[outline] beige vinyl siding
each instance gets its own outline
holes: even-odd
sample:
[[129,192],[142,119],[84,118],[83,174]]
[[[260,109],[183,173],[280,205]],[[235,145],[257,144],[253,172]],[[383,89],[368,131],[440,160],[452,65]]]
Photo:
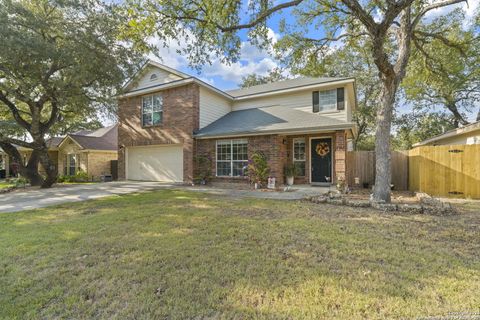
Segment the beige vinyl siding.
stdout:
[[205,88],[200,87],[199,116],[200,128],[206,127],[206,126],[222,117],[228,113],[232,110],[230,101],[223,97]]
[[[318,90],[326,90],[335,88],[337,87],[322,87],[322,88],[306,90],[291,93],[279,94],[263,97],[234,101],[233,107],[233,111],[272,106],[283,106],[297,109],[314,115],[312,111],[312,92]],[[351,121],[351,105],[352,97],[348,85],[345,89],[345,110],[339,111],[321,112],[322,116],[330,117],[336,119]]]
[[[174,74],[168,72],[159,68],[154,68],[152,67],[147,69],[144,73],[129,89],[129,91],[142,89],[156,85],[167,83],[178,80],[181,80],[182,78]],[[150,80],[152,74],[156,74],[157,77],[154,81]]]

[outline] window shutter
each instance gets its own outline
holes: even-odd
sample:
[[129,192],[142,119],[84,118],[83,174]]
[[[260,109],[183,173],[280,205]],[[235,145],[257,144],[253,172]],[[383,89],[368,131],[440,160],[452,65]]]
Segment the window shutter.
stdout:
[[345,109],[344,92],[344,88],[337,88],[337,110],[343,110]]
[[313,93],[312,91],[312,103],[313,107],[312,111],[315,113],[319,112],[319,93],[318,91],[314,91]]

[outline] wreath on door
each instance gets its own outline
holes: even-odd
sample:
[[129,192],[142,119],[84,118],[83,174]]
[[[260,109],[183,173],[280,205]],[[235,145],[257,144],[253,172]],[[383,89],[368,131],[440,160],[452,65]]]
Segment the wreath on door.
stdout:
[[322,142],[317,144],[315,149],[317,154],[322,157],[323,157],[329,154],[330,152],[330,148],[328,144],[329,143]]

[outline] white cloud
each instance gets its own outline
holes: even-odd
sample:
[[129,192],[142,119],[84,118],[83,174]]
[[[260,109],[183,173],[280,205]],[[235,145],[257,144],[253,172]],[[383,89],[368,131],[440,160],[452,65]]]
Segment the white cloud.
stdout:
[[[242,77],[252,73],[260,75],[266,75],[272,69],[278,66],[278,62],[272,58],[269,52],[271,48],[261,49],[244,40],[241,44],[239,61],[231,64],[221,62],[219,58],[212,58],[212,65],[204,65],[198,78],[212,85],[217,85],[213,78],[217,77],[224,81],[240,84]],[[178,53],[186,46],[186,41],[184,37],[179,40],[169,40],[166,47],[161,42],[155,39],[151,39],[150,43],[156,45],[159,51],[158,53],[159,57],[152,54],[148,57],[155,61],[160,58],[162,63],[172,68],[179,69],[188,67],[188,61],[184,55]],[[276,43],[280,36],[269,28],[268,35],[272,44]],[[188,38],[193,39],[192,34]]]
[[[473,22],[474,16],[480,6],[480,0],[469,0],[468,3],[463,2],[456,4],[435,9],[430,11],[425,14],[424,19],[430,21],[438,17],[445,15],[458,8],[462,8],[465,12],[466,15],[464,23],[464,27],[468,27],[469,24]],[[435,1],[430,1],[431,3],[435,3]]]

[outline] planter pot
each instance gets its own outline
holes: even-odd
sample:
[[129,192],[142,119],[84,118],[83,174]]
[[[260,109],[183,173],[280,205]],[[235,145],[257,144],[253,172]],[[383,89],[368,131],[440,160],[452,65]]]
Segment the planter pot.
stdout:
[[291,177],[287,177],[286,179],[287,183],[288,186],[292,186],[294,183],[294,178],[292,175]]

